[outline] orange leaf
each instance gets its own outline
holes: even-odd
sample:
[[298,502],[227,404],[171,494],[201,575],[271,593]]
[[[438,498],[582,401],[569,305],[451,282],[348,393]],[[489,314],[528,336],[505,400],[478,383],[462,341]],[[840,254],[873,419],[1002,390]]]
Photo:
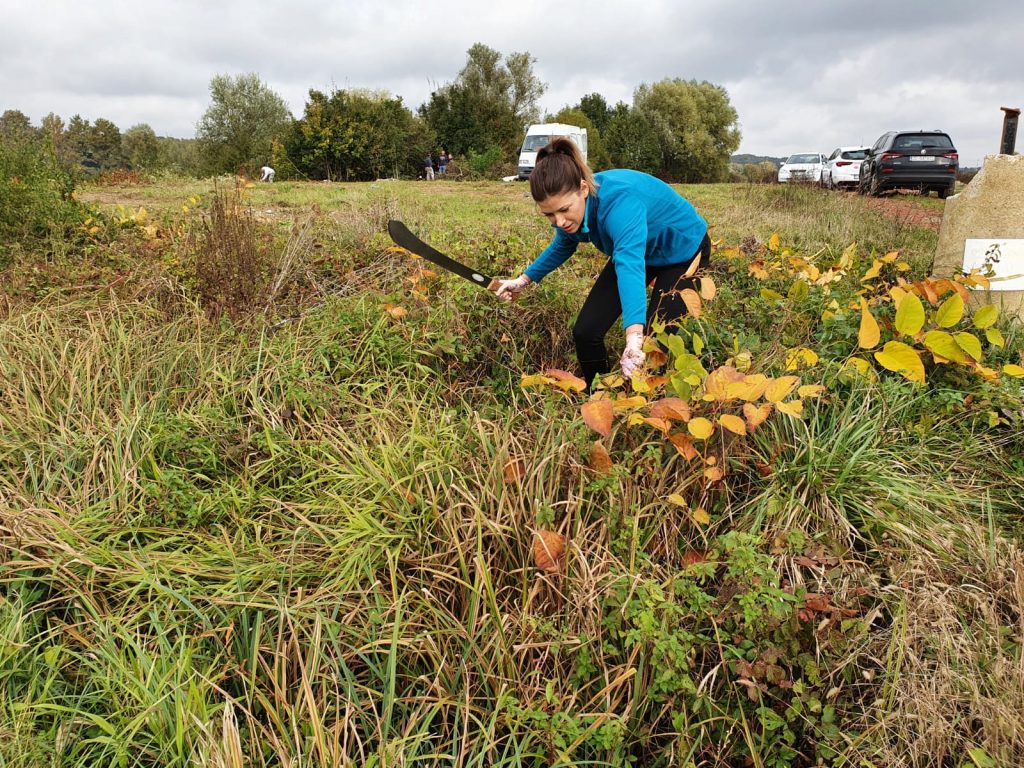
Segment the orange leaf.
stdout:
[[649,368],[659,368],[665,365],[668,359],[666,353],[659,349],[655,349],[646,353],[646,363]]
[[707,560],[706,553],[698,550],[689,549],[682,555],[682,567],[686,568],[690,566]]
[[588,427],[605,437],[610,436],[614,411],[614,407],[611,399],[603,398],[596,400],[591,400],[585,403],[581,407],[582,416]]
[[520,458],[512,458],[504,465],[503,472],[504,481],[508,483],[518,482],[526,475],[526,463]]
[[725,401],[730,399],[730,385],[744,382],[746,377],[732,366],[723,365],[711,372],[705,379],[704,388],[707,395],[718,401]]
[[390,304],[385,304],[383,308],[390,316],[396,319],[400,319],[406,315],[407,315],[407,310],[403,307]]
[[671,420],[676,420],[685,422],[690,419],[690,408],[688,403],[680,398],[674,397],[667,397],[658,400],[651,403],[649,411],[651,416],[657,418]]
[[643,419],[643,422],[666,434],[672,426],[672,422],[669,420],[661,418],[648,417]]
[[775,403],[782,401],[792,390],[799,382],[799,377],[795,376],[785,376],[772,380],[767,386],[764,397],[767,401]]
[[550,574],[560,573],[564,560],[566,539],[563,535],[547,529],[535,532],[533,544],[533,556],[536,567]]
[[699,455],[694,445],[693,439],[683,433],[676,433],[668,437],[670,441],[681,455],[688,461],[692,461]]

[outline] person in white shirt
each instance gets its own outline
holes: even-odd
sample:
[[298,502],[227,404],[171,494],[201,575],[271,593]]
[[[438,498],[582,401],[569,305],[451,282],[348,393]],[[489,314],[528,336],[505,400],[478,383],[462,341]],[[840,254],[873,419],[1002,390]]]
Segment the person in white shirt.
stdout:
[[261,181],[269,182],[273,182],[275,176],[275,172],[273,168],[268,166],[261,167],[262,176]]

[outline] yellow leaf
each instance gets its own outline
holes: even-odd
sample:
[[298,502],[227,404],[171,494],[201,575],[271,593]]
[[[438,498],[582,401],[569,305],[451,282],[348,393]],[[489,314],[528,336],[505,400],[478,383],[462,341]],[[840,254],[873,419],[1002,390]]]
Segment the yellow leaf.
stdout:
[[778,233],[773,233],[770,237],[767,244],[768,249],[773,253],[778,251],[780,246],[780,239]]
[[857,243],[855,240],[845,249],[836,265],[839,270],[848,269],[856,255]]
[[865,378],[872,382],[876,380],[876,375],[869,361],[862,358],[853,357],[846,360],[843,365],[839,373],[839,378],[843,381],[848,383],[857,377]]
[[894,341],[888,341],[882,350],[874,353],[875,359],[884,367],[889,370],[900,373],[910,381],[923,384],[925,380],[925,373],[923,363],[917,351],[902,342]]
[[524,374],[521,378],[520,386],[524,389],[537,386],[542,386],[555,383],[555,380],[542,374]]
[[[764,288],[759,291],[761,297],[767,301],[778,302],[782,302],[786,300],[780,293],[770,289]],[[768,277],[766,273],[764,277]]]
[[860,300],[862,313],[858,337],[858,343],[861,348],[870,349],[874,347],[879,343],[880,337],[880,329],[877,322],[871,312],[865,299],[862,297]]
[[583,392],[586,388],[586,382],[582,379],[564,370],[551,368],[544,371],[544,375],[552,379],[555,386],[566,391],[570,390],[578,392]]
[[680,296],[687,309],[689,315],[696,319],[700,319],[702,305],[700,297],[693,289],[687,288],[680,291]]
[[1003,366],[1002,371],[1009,376],[1020,378],[1024,377],[1024,367],[1014,364],[1007,364]]
[[966,363],[966,358],[963,352],[952,335],[944,331],[932,330],[926,333],[924,339],[924,344],[926,348],[936,355],[938,355],[947,360],[959,363]]
[[962,319],[964,311],[964,301],[958,294],[954,293],[938,308],[936,315],[936,322],[940,327],[947,328],[954,326]]
[[690,516],[693,521],[699,525],[704,526],[709,525],[711,521],[708,512],[702,507],[698,507],[690,511]]
[[758,406],[748,402],[743,405],[743,412],[749,432],[752,432],[762,423],[766,420],[771,413],[772,409],[772,405],[768,403],[764,403]]
[[684,497],[677,493],[673,493],[668,496],[667,499],[671,503],[688,510],[689,506]]
[[600,399],[588,401],[581,406],[581,411],[584,421],[588,427],[605,437],[610,435],[612,422],[614,414],[613,402],[605,397]]
[[798,388],[798,394],[801,398],[808,397],[818,397],[827,389],[821,385],[805,385]]
[[891,263],[897,259],[899,255],[899,250],[887,252],[882,258],[881,261],[885,263]]
[[803,414],[803,401],[799,399],[783,403],[777,403],[776,408],[781,412],[796,418],[802,418]]
[[998,329],[992,328],[985,329],[986,338],[990,345],[1000,348],[1005,347],[1005,340],[1002,334]]
[[983,306],[976,311],[973,316],[973,323],[975,328],[980,329],[985,329],[991,327],[996,321],[998,317],[998,308],[992,304]]
[[637,426],[645,422],[645,417],[640,413],[631,413],[627,421],[628,426]]
[[723,365],[711,372],[704,381],[704,388],[707,396],[712,400],[726,401],[730,399],[729,390],[729,385],[744,381],[744,375],[731,366]]
[[711,301],[717,293],[717,288],[714,280],[710,277],[705,276],[700,278],[700,296],[706,301]]
[[971,333],[963,332],[954,335],[957,345],[976,362],[980,362],[982,358],[982,350],[980,340]]
[[647,404],[647,399],[641,396],[625,397],[621,396],[621,395],[614,400],[614,410],[626,410],[641,407]]
[[761,398],[764,394],[770,381],[767,377],[762,374],[752,374],[744,376],[742,381],[734,382],[730,382],[726,387],[726,400],[739,399],[749,402],[753,402]]
[[883,265],[882,261],[875,259],[872,265],[865,273],[861,279],[862,281],[868,281],[878,276]]
[[907,294],[907,291],[897,286],[892,286],[889,290],[890,297],[895,305],[898,305]]
[[711,422],[707,419],[703,417],[698,417],[690,420],[687,424],[688,430],[692,436],[698,439],[705,440],[713,434],[714,428]]
[[912,293],[908,293],[898,305],[895,320],[896,330],[903,335],[912,336],[916,335],[922,328],[925,320],[925,313],[923,305],[918,297]]
[[710,483],[718,482],[724,478],[725,474],[725,469],[720,466],[713,466],[705,469],[704,472],[705,479]]
[[764,396],[767,401],[774,403],[778,403],[786,397],[799,382],[799,377],[795,376],[786,376],[772,380],[768,385]]
[[819,357],[813,350],[803,347],[799,347],[788,351],[786,361],[785,370],[790,371],[794,371],[804,367],[811,367],[818,363]]
[[743,419],[738,416],[730,414],[723,414],[717,419],[720,426],[738,435],[742,436],[746,434],[746,425]]

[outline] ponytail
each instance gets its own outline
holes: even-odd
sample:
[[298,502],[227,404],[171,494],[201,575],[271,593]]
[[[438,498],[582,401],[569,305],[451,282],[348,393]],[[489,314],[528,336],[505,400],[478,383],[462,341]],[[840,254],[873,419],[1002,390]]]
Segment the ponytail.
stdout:
[[539,203],[551,197],[578,190],[582,182],[586,182],[591,193],[596,193],[598,185],[591,170],[584,159],[578,147],[571,139],[564,137],[557,137],[538,151],[535,167],[530,176],[530,189],[533,199]]

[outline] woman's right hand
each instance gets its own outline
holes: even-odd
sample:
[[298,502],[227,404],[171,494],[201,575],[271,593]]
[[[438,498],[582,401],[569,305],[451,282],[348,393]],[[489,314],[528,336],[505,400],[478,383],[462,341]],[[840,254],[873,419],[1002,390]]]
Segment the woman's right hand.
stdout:
[[529,277],[524,274],[516,278],[505,280],[500,280],[499,285],[495,291],[498,298],[503,301],[508,302],[517,300],[522,291],[533,282]]

